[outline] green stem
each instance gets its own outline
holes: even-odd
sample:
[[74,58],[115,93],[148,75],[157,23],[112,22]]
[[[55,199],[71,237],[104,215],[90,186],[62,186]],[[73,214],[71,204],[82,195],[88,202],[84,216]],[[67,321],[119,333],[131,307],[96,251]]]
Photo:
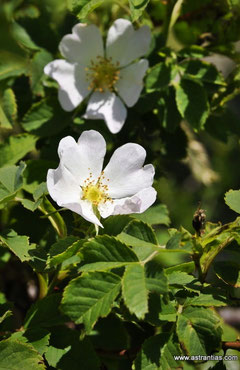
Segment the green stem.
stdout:
[[40,299],[44,298],[47,294],[48,290],[48,275],[46,274],[37,273],[38,280],[39,284],[39,299]]
[[141,262],[141,265],[144,265],[155,257],[159,252],[160,251],[155,251],[150,255],[146,258],[146,259]]
[[114,2],[127,13],[131,16],[131,14],[130,10],[127,6],[122,3],[120,2],[122,1],[115,0]]
[[61,208],[55,211],[53,211],[49,213],[45,214],[42,216],[39,217],[41,218],[48,218],[48,217],[53,215],[59,212],[64,211],[69,209],[66,208]]
[[96,236],[98,236],[99,230],[99,226],[95,224],[94,223],[96,234]]
[[173,28],[181,12],[181,8],[183,4],[184,0],[178,0],[175,4],[173,8],[172,7],[170,1],[169,2],[168,12],[172,11],[171,12],[170,21],[168,17],[167,17],[169,21],[166,21],[169,23],[166,23],[165,27],[166,42],[166,46],[169,47],[170,42],[173,32]]
[[58,279],[59,273],[61,269],[61,265],[60,265],[58,266],[57,267],[56,272],[51,281],[51,282],[48,287],[47,294],[50,294],[54,288],[54,286],[55,286]]
[[56,210],[52,205],[49,200],[45,197],[43,197],[43,201],[42,201],[41,205],[38,206],[38,208],[44,215],[48,215],[48,218],[50,222],[60,238],[65,238],[67,235],[67,230],[66,225],[63,219],[59,213],[60,212],[55,213]]

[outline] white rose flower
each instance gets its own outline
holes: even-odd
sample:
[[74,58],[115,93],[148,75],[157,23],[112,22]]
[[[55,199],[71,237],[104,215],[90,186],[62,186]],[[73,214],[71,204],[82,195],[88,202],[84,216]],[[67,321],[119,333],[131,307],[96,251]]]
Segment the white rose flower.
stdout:
[[60,163],[57,169],[49,169],[47,176],[47,186],[50,195],[59,206],[67,208],[77,213],[90,222],[102,227],[99,216],[105,218],[111,215],[137,213],[142,213],[156,201],[156,191],[152,186],[154,174],[154,167],[150,164],[143,166],[146,155],[146,151],[142,146],[132,143],[128,143],[118,148],[113,154],[107,166],[102,171],[104,158],[106,151],[106,143],[102,135],[94,130],[83,132],[77,142],[70,136],[63,138],[59,144],[58,151]]
[[146,59],[136,60],[148,52],[150,44],[151,38],[150,30],[148,26],[144,26],[135,31],[130,21],[123,19],[118,19],[113,23],[108,32],[105,52],[102,38],[99,29],[94,25],[78,24],[73,27],[72,34],[67,34],[61,41],[59,47],[61,53],[67,60],[61,59],[55,60],[45,66],[44,72],[58,82],[59,86],[58,98],[63,109],[67,111],[71,111],[75,108],[89,95],[90,95],[85,115],[83,117],[89,119],[104,119],[111,133],[116,133],[120,131],[126,119],[127,111],[124,102],[128,107],[132,107],[138,100],[143,86],[143,78],[148,67],[148,62]]

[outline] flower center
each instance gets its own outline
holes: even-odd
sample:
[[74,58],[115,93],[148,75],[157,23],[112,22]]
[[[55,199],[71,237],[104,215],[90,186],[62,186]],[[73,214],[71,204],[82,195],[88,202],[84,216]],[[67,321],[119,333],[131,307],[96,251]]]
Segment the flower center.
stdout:
[[108,195],[108,185],[102,183],[105,178],[103,170],[95,183],[96,181],[92,180],[92,175],[91,171],[89,176],[85,181],[84,179],[84,184],[82,187],[82,199],[90,201],[94,206],[96,206],[100,203],[106,203],[106,201],[112,201],[110,197]]
[[98,55],[96,62],[91,61],[91,66],[84,69],[87,71],[86,75],[87,79],[90,83],[88,89],[96,91],[103,92],[107,90],[113,91],[114,86],[119,79],[119,64],[118,62],[114,64],[112,61],[112,58],[106,58]]

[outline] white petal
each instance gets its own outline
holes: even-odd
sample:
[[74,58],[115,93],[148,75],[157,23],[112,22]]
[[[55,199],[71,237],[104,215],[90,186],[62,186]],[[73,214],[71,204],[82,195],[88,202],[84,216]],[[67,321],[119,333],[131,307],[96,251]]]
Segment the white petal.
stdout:
[[43,72],[57,81],[59,85],[59,93],[58,95],[60,104],[65,111],[71,111],[82,102],[82,101],[89,93],[88,86],[89,84],[86,79],[86,71],[81,67],[68,62],[64,60],[60,59],[61,60],[55,60],[46,65]]
[[99,220],[96,216],[93,211],[92,205],[90,202],[81,200],[81,201],[73,203],[70,203],[62,204],[63,207],[67,208],[80,215],[85,219],[90,222],[95,224],[101,227],[103,227]]
[[89,119],[104,119],[109,129],[113,133],[118,133],[121,129],[126,120],[127,112],[126,108],[122,102],[119,97],[117,97],[114,93],[106,92],[100,93],[102,92],[94,92],[90,98],[88,104],[86,112],[83,117]]
[[94,130],[89,130],[82,133],[77,143],[76,143],[74,139],[70,136],[64,138],[60,141],[58,151],[61,165],[65,167],[71,174],[75,180],[78,185],[83,185],[85,180],[90,176],[90,172],[92,175],[91,180],[96,180],[100,175],[102,169],[103,161],[106,151],[106,142],[101,134]]
[[49,193],[52,198],[59,206],[63,206],[63,204],[70,202],[76,202],[80,199],[81,195],[81,190],[80,186],[76,183],[75,178],[60,164],[58,168],[54,170],[55,169],[49,169],[47,175],[47,186]]
[[131,65],[120,70],[120,78],[115,86],[117,91],[121,97],[128,107],[132,107],[138,100],[143,87],[143,78],[148,68],[148,61],[145,59],[143,59]]
[[63,56],[70,61],[80,63],[85,66],[89,64],[91,60],[95,60],[98,55],[103,57],[103,43],[101,35],[99,29],[95,25],[91,25],[83,24],[79,23],[72,28],[72,34],[68,34],[64,36],[60,43],[59,48],[60,51]]
[[104,175],[106,179],[110,179],[106,183],[109,189],[108,194],[111,198],[121,198],[131,196],[143,189],[151,186],[153,182],[154,172],[154,167],[150,164],[146,165],[142,167],[146,156],[146,152],[144,148],[137,144],[132,143],[128,143],[118,148],[113,154],[108,164],[104,170]]
[[77,213],[87,220],[100,226],[102,226],[98,219],[94,213],[90,202],[80,200],[82,192],[80,187],[75,181],[75,180],[71,174],[66,168],[60,165],[56,170],[50,169],[47,175],[47,186],[49,193],[52,198],[60,207],[64,207],[72,211]]
[[144,189],[137,193],[131,197],[128,197],[120,199],[115,199],[112,203],[108,202],[104,204],[100,207],[98,209],[102,217],[105,218],[111,215],[125,214],[138,213],[143,213],[147,209],[155,202],[157,193],[153,186],[148,188]]
[[135,31],[130,21],[123,19],[117,19],[110,28],[108,32],[106,46],[106,51],[107,57],[112,57],[114,62],[119,62],[121,66],[125,66],[136,59],[144,55],[148,52],[150,45],[151,39],[151,35],[150,30],[148,26],[144,26]]

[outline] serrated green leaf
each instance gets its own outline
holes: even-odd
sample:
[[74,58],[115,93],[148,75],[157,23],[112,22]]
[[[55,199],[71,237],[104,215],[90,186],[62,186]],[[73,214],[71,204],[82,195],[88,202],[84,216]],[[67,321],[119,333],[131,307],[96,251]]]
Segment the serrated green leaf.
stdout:
[[7,78],[12,77],[19,76],[26,73],[27,69],[27,65],[28,61],[27,60],[24,56],[13,53],[4,50],[0,50],[0,80],[3,80]]
[[83,323],[85,327],[86,332],[89,333],[99,317],[104,317],[108,315],[111,310],[112,305],[120,290],[121,284],[121,279],[116,275],[108,272],[89,272],[71,281],[65,289],[61,307],[63,312],[71,318],[77,324]]
[[22,8],[16,10],[14,14],[14,18],[16,19],[23,18],[27,17],[32,19],[37,18],[38,18],[40,14],[39,9],[35,6],[31,4],[27,5],[26,3],[25,6]]
[[163,297],[160,297],[161,307],[159,311],[159,319],[162,321],[176,322],[177,312],[176,306],[176,302],[174,301],[167,300]]
[[146,285],[148,290],[153,292],[157,292],[159,294],[164,294],[168,292],[168,281],[165,275],[163,273],[162,279],[152,278],[146,278]]
[[63,356],[69,351],[70,351],[71,347],[70,344],[68,347],[61,349],[63,348],[57,348],[53,346],[50,345],[47,350],[45,354],[45,357],[49,365],[55,368]]
[[128,224],[124,229],[117,237],[121,241],[126,244],[133,247],[134,252],[138,255],[139,260],[143,260],[150,256],[153,252],[157,252],[159,249],[157,241],[156,236],[153,231],[153,230],[149,225],[144,223],[145,222],[139,221],[134,220]]
[[[237,350],[231,349],[227,349],[227,350],[224,354],[226,357],[223,358],[223,363],[226,368],[226,370],[238,370],[239,368],[239,351]],[[231,361],[229,360],[232,359]]]
[[125,322],[120,317],[113,314],[111,314],[104,318],[99,320],[96,324],[94,328],[89,337],[95,348],[105,348],[105,350],[113,350],[117,351],[120,348],[129,348],[129,334],[125,326]]
[[46,352],[49,344],[50,333],[45,329],[39,328],[32,328],[25,330],[16,332],[11,335],[11,340],[17,340],[20,342],[24,343],[28,343],[30,344],[42,355]]
[[29,237],[25,236],[18,235],[14,230],[11,230],[6,233],[0,235],[0,242],[5,246],[9,248],[22,262],[31,260],[31,256],[28,252],[32,249],[34,249],[35,245],[33,244],[29,244]]
[[197,80],[182,78],[178,84],[175,84],[176,94],[176,101],[178,109],[183,118],[195,129],[198,130],[203,128],[209,114],[209,105],[206,93],[202,86]]
[[226,283],[236,288],[240,288],[240,263],[236,262],[230,262],[220,261],[214,263],[214,269],[218,277]]
[[74,2],[73,11],[78,14],[76,14],[79,19],[83,19],[87,17],[87,15],[94,11],[97,8],[103,4],[108,2],[110,0],[92,0],[88,1],[84,0],[79,0]]
[[133,214],[132,216],[142,221],[151,225],[160,225],[160,224],[168,226],[170,223],[169,213],[167,208],[165,204],[161,204],[156,206],[151,207],[143,213],[141,214]]
[[26,167],[24,162],[21,162],[19,166],[9,166],[2,168],[0,168],[0,181],[5,187],[8,191],[12,193],[19,189],[22,185],[22,174]]
[[25,168],[25,165],[22,161],[19,166],[8,166],[1,168],[0,169],[0,203],[4,203],[14,198],[18,190],[20,190],[22,186],[23,182],[23,180],[22,175]]
[[17,117],[17,106],[16,97],[14,91],[10,88],[8,88],[4,90],[4,91],[2,99],[2,107],[11,123],[13,124]]
[[188,355],[207,355],[211,353],[219,347],[221,339],[221,335],[222,331],[220,325],[220,320],[216,314],[212,310],[207,308],[193,307],[188,307],[182,311],[184,312],[178,314],[177,329],[177,333],[180,342],[182,346],[185,350]]
[[142,348],[138,354],[136,359],[134,363],[135,365],[135,369],[138,370],[159,370],[160,362],[160,347],[162,343],[161,339],[160,339],[159,335],[148,338],[145,342],[144,341]]
[[145,265],[146,281],[147,289],[152,292],[155,292],[159,294],[163,294],[168,292],[168,279],[164,271],[159,268],[159,266],[155,269],[152,262],[150,262]]
[[229,191],[225,193],[225,203],[233,210],[238,213],[240,213],[240,190],[229,190]]
[[84,248],[80,251],[84,261],[84,265],[80,267],[79,271],[92,271],[97,270],[99,271],[123,266],[130,263],[135,263],[139,261],[135,253],[127,246],[115,238],[105,235],[103,236],[98,236],[94,239],[84,244]]
[[1,143],[0,146],[0,167],[17,163],[20,159],[21,159],[29,152],[35,149],[35,145],[38,138],[35,136],[24,133],[25,134],[21,134],[10,136],[5,143]]
[[27,191],[28,192],[33,194],[36,189],[42,182],[46,181],[47,172],[49,168],[53,168],[57,165],[54,161],[50,161],[38,159],[37,161],[35,160],[29,160],[25,162],[27,166],[24,172],[23,185],[23,189]]
[[181,362],[174,359],[174,356],[178,356],[181,355],[181,350],[179,345],[174,335],[170,335],[169,333],[162,333],[155,336],[148,338],[143,344],[141,351],[139,352],[135,361],[135,370],[170,370],[180,368]]
[[[161,348],[160,366],[160,370],[170,370],[179,368],[182,363],[180,360],[176,360],[174,356],[179,356],[182,354],[180,346],[175,335],[173,333]],[[164,335],[163,333],[162,336]]]
[[230,303],[226,297],[226,292],[220,290],[216,288],[204,288],[200,293],[200,295],[192,298],[187,298],[187,299],[184,304],[184,306],[192,305],[193,306],[197,306],[212,307],[210,306],[218,307],[225,306],[229,304]]
[[79,13],[80,11],[83,7],[84,6],[90,1],[88,0],[69,0],[68,2],[68,6],[71,11],[75,14]]
[[48,191],[47,187],[46,182],[42,182],[42,183],[38,185],[36,189],[34,190],[33,195],[34,200],[37,201],[41,198],[48,193]]
[[48,63],[52,61],[53,58],[51,54],[47,51],[43,49],[41,49],[41,50],[35,53],[32,59],[31,64],[31,68],[29,73],[30,81],[31,88],[34,94],[44,97],[44,90],[43,85],[41,80],[44,75],[43,69]]
[[[131,222],[124,228],[123,233],[128,234],[126,235],[131,236],[135,239],[139,239],[136,243],[138,246],[140,241],[143,241],[143,246],[147,243],[151,245],[156,246],[157,244],[157,240],[153,230],[149,225],[141,221],[138,221],[134,220]],[[122,235],[122,232],[121,234],[118,235]]]
[[60,304],[62,296],[57,293],[48,296],[43,298],[44,299],[39,300],[31,306],[26,315],[24,323],[24,328],[46,328],[63,324],[67,319],[67,317],[63,315],[59,309]]
[[[239,339],[240,333],[236,329],[229,325],[223,322],[221,326],[223,331],[222,340],[223,341],[237,341]],[[228,308],[227,309],[228,311]]]
[[137,264],[129,265],[126,267],[122,282],[122,292],[125,303],[131,313],[135,314],[139,319],[143,319],[145,315],[148,311],[148,293],[146,281],[145,272],[144,266]]
[[13,17],[6,14],[6,8],[1,7],[0,20],[0,34],[5,36],[1,38],[0,63],[0,80],[21,75],[26,73],[27,71],[29,59],[28,54],[22,49],[17,40],[14,33],[14,22],[9,20],[10,16],[13,20]]
[[15,340],[8,339],[0,342],[0,369],[2,370],[6,369],[17,370],[21,369],[36,370],[44,370],[45,368],[44,361],[42,357],[38,353],[31,345],[19,342]]
[[219,85],[225,86],[226,84],[223,77],[213,64],[205,62],[205,61],[197,59],[193,60],[189,60],[181,62],[181,68],[183,68],[185,73],[202,81]]
[[106,219],[104,219],[103,218],[102,223],[104,227],[103,229],[102,227],[100,231],[99,229],[99,234],[105,234],[113,236],[115,236],[121,233],[128,223],[129,224],[132,220],[132,219],[131,215],[114,215],[116,216],[111,216]]
[[178,55],[182,58],[186,59],[187,58],[197,58],[199,59],[209,55],[209,53],[207,49],[198,45],[191,45],[186,47],[185,47],[178,52]]
[[168,280],[170,285],[184,285],[184,286],[189,283],[191,283],[194,281],[196,281],[196,279],[195,277],[184,272],[176,271],[171,272],[166,271]]
[[48,192],[45,181],[44,183],[39,184],[36,188],[33,193],[33,197],[34,201],[32,201],[28,199],[20,199],[21,204],[27,209],[33,212],[41,205],[43,200],[43,196],[47,194]]
[[165,269],[166,273],[168,274],[172,272],[175,272],[179,271],[183,272],[190,273],[194,272],[195,268],[195,264],[192,260],[192,262],[188,262],[179,264],[174,266],[169,267]]
[[39,48],[33,41],[30,37],[26,30],[19,24],[17,22],[13,22],[11,26],[12,32],[12,34],[15,39],[20,46],[27,49],[28,50],[34,51],[39,50]]
[[146,84],[146,91],[150,93],[156,91],[160,91],[168,86],[171,80],[171,66],[163,62],[160,63],[155,65],[149,70],[149,71],[146,77],[145,86]]
[[225,248],[235,239],[238,240],[239,231],[240,231],[239,219],[237,218],[234,222],[228,225],[228,227],[223,226],[219,226],[214,228],[208,233],[202,237],[201,243],[204,252],[200,259],[200,262],[203,273],[205,277],[209,268],[217,255]]
[[70,122],[70,118],[69,113],[62,110],[56,96],[52,96],[36,103],[35,102],[25,115],[21,123],[22,127],[28,132],[32,133],[32,134],[45,137],[54,135],[64,129]]
[[[80,240],[77,239],[79,238],[72,236],[67,237],[67,238],[60,240],[51,246],[51,247],[48,254],[47,265],[50,268],[58,265],[62,263],[73,256],[76,255],[82,245],[83,245],[84,241]],[[78,258],[78,261],[80,261],[80,258]]]
[[28,199],[21,199],[21,204],[27,209],[33,212],[38,208],[42,201],[42,199],[37,200],[39,201],[34,202]]
[[69,370],[69,368],[72,370],[95,370],[101,368],[101,363],[95,352],[91,342],[87,336],[83,340],[75,341],[71,347],[71,349],[64,354],[58,362],[57,367],[62,370]]
[[0,103],[0,125],[2,128],[11,129],[12,129],[12,126],[10,122],[1,105]]

